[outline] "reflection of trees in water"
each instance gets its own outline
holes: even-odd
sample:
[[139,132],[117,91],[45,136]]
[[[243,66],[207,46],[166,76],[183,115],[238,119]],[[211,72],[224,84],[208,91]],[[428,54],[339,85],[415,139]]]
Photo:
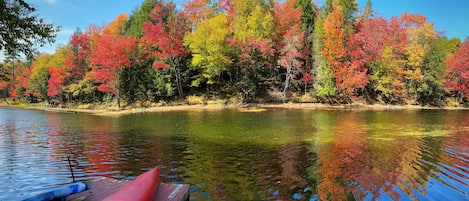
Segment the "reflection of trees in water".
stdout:
[[442,139],[442,147],[444,147],[441,158],[442,159],[437,168],[438,168],[437,174],[452,180],[451,182],[441,181],[446,185],[450,187],[450,189],[463,195],[466,195],[465,199],[467,199],[467,193],[469,189],[467,182],[469,179],[468,173],[469,161],[469,112],[461,113],[461,115],[445,115],[445,124],[446,126],[455,128],[455,134],[450,136],[444,136]]
[[[329,129],[322,132],[318,132],[317,136],[321,142],[316,144],[318,151],[318,157],[322,164],[317,173],[321,174],[322,178],[318,184],[318,195],[321,200],[347,200],[347,195],[350,190],[347,186],[349,183],[360,177],[364,168],[363,146],[364,142],[361,136],[363,131],[359,127],[364,122],[354,113],[345,113],[340,115],[336,115],[335,118],[317,119]],[[320,139],[323,137],[327,139]]]
[[281,173],[278,180],[281,181],[281,186],[283,186],[283,192],[287,192],[283,198],[284,199],[291,199],[295,194],[302,198],[306,198],[314,196],[315,191],[315,187],[314,180],[308,177],[307,167],[312,166],[315,161],[316,157],[315,153],[309,151],[308,149],[311,145],[308,143],[296,143],[294,144],[290,144],[280,147],[279,152],[280,163],[281,169]]
[[230,144],[192,140],[188,153],[185,157],[185,163],[187,174],[187,182],[191,184],[195,191],[191,194],[195,199],[204,200],[208,199],[225,200],[273,200],[277,199],[284,200],[289,200],[296,191],[304,198],[309,197],[312,193],[303,191],[311,185],[304,168],[309,165],[306,159],[310,157],[307,149],[308,145],[304,144],[297,144],[287,145],[280,147],[265,147],[254,144]]
[[251,113],[237,113],[237,111],[221,111],[219,112],[188,112],[187,133],[187,148],[184,159],[184,164],[188,182],[194,190],[190,195],[197,200],[205,200],[209,199],[222,200],[290,200],[295,192],[304,199],[311,196],[313,190],[304,190],[311,186],[305,171],[309,163],[308,159],[312,157],[308,149],[311,146],[303,142],[305,135],[311,133],[311,128],[303,125],[304,120],[299,118],[311,118],[306,115],[290,116],[285,111],[255,114]]
[[[425,113],[421,114],[365,112],[323,111],[289,113],[284,110],[257,114],[239,114],[231,111],[162,113],[147,115],[135,115],[119,117],[99,117],[76,114],[47,113],[47,126],[42,128],[53,151],[51,155],[56,161],[64,161],[71,151],[80,171],[92,175],[102,174],[115,177],[130,178],[154,166],[162,166],[162,181],[190,183],[193,190],[191,194],[195,199],[234,200],[289,200],[295,198],[303,199],[316,196],[324,200],[341,200],[353,197],[359,200],[371,197],[398,199],[402,198],[419,199],[426,196],[428,179],[437,178],[443,173],[452,180],[464,181],[468,158],[467,153],[469,129],[469,116],[459,115],[442,115],[438,118]],[[448,186],[461,191],[468,187]],[[448,132],[452,135],[437,133],[440,131]],[[83,178],[89,176],[81,174]]]
[[[379,199],[386,195],[393,199],[399,199],[404,195],[414,199],[419,199],[415,194],[426,195],[426,184],[432,174],[430,167],[424,165],[420,162],[425,155],[428,160],[439,160],[438,152],[427,153],[423,152],[427,146],[421,135],[413,134],[405,135],[409,130],[418,129],[422,122],[419,118],[407,118],[400,115],[392,115],[376,113],[356,112],[333,112],[334,119],[330,114],[326,116],[316,115],[315,123],[324,129],[319,129],[315,141],[315,145],[321,165],[317,172],[323,177],[318,180],[318,195],[321,200],[346,200],[352,196],[356,199],[362,200],[368,196]],[[410,125],[407,129],[395,125]]]

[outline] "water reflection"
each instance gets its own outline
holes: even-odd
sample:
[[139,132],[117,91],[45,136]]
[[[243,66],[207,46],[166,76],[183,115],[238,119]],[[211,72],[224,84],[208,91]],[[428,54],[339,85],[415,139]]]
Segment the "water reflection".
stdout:
[[241,113],[236,110],[171,112],[147,114],[139,114],[117,117],[103,117],[80,114],[67,114],[0,108],[0,200],[19,199],[35,191],[71,182],[67,160],[70,156],[77,180],[86,180],[100,175],[121,179],[131,179],[144,171],[156,166],[160,166],[163,182],[191,183],[191,200],[397,200],[401,199],[410,200],[468,200],[469,134],[469,111],[388,111],[384,112],[273,110],[260,113]]
[[[318,195],[321,200],[368,200],[372,199],[397,200],[403,199],[420,200],[439,200],[443,197],[453,200],[463,200],[468,199],[468,178],[467,141],[468,133],[452,133],[446,128],[461,129],[457,121],[444,122],[444,116],[440,112],[428,111],[410,112],[395,114],[388,112],[333,112],[324,116],[318,114],[315,122],[320,128],[316,136],[315,144],[321,164],[317,172],[321,175],[318,186]],[[460,166],[456,166],[449,161],[455,158],[464,158]],[[453,172],[452,178],[446,177],[447,172]],[[451,153],[448,149],[458,149],[458,152]],[[456,144],[445,144],[446,139]]]

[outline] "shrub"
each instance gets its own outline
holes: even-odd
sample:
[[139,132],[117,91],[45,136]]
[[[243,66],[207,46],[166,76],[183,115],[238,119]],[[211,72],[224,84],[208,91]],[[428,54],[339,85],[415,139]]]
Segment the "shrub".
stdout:
[[186,99],[187,103],[190,105],[204,104],[205,102],[205,100],[203,96],[199,96],[191,95],[192,96],[187,96]]

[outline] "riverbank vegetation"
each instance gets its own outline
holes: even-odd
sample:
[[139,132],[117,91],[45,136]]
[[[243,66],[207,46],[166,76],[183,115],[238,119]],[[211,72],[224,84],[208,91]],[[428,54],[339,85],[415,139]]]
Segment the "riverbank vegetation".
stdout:
[[371,1],[360,11],[355,0],[326,0],[323,6],[308,0],[265,1],[261,0],[191,0],[178,8],[173,3],[161,0],[147,0],[129,15],[121,14],[113,21],[104,26],[91,25],[85,30],[77,30],[68,43],[61,46],[52,54],[40,54],[27,61],[8,59],[0,66],[0,96],[16,102],[46,102],[52,105],[79,105],[84,106],[97,104],[116,103],[118,107],[143,103],[151,105],[163,102],[182,102],[193,104],[221,101],[225,103],[240,102],[287,102],[345,104],[349,103],[448,106],[465,106],[469,99],[469,40],[449,39],[435,29],[425,16],[405,13],[401,16],[388,19],[378,16],[373,12]]

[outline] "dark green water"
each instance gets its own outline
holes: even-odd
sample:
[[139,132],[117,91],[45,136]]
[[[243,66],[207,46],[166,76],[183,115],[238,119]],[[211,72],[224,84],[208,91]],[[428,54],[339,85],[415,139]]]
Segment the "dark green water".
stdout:
[[72,181],[68,168],[67,156],[71,157],[78,180],[85,180],[100,176],[129,179],[155,166],[161,167],[163,182],[191,183],[191,200],[411,200],[469,200],[469,111],[439,111],[435,110],[413,111],[323,111],[278,109],[257,113],[245,113],[233,110],[169,112],[139,114],[116,117],[103,117],[84,114],[69,114],[27,110],[0,108],[0,200],[15,200],[23,198],[35,192]]

